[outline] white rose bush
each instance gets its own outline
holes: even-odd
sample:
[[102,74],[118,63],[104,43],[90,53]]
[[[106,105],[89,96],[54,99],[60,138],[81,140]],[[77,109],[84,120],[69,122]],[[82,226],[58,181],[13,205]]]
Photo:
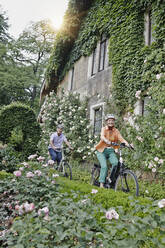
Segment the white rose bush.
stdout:
[[94,151],[93,149],[96,142],[96,138],[91,135],[91,130],[90,123],[89,119],[87,115],[87,99],[82,102],[81,101],[78,93],[73,94],[73,93],[64,94],[62,91],[62,95],[58,96],[52,93],[51,93],[49,97],[46,97],[45,103],[43,104],[40,115],[40,119],[42,120],[41,126],[42,130],[42,137],[39,146],[41,152],[44,156],[48,156],[48,147],[50,136],[56,129],[57,125],[62,123],[64,127],[64,133],[74,149],[73,153],[72,155],[74,159],[83,160],[85,159],[92,160],[94,155]]

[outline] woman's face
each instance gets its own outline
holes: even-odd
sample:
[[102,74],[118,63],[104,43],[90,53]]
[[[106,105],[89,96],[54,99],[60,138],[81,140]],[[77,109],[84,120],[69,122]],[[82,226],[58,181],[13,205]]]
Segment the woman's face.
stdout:
[[107,120],[107,126],[110,127],[114,127],[115,123],[115,120],[110,118],[110,119]]

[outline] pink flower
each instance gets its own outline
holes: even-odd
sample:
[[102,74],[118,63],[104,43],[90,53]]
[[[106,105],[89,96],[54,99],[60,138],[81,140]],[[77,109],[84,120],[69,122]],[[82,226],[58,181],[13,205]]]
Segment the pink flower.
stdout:
[[33,210],[35,207],[34,203],[30,203],[30,204],[27,202],[26,201],[23,205],[23,209],[24,207],[25,212],[29,212],[33,211]]
[[114,218],[115,219],[119,219],[119,216],[117,212],[113,209],[112,209],[106,212],[106,218],[110,220]]
[[19,171],[14,171],[14,173],[13,174],[18,177],[22,176],[21,175],[21,171],[17,170]]
[[20,207],[19,205],[15,205],[15,210],[17,210],[18,211]]
[[50,182],[53,184],[55,184],[55,181],[53,180]]
[[162,200],[158,202],[159,209],[160,208],[161,208],[165,207],[165,199],[162,199]]
[[42,212],[46,215],[50,214],[49,213],[49,208],[48,207],[44,207],[44,208],[38,210],[38,215],[40,216]]
[[95,194],[99,191],[96,189],[92,189],[91,193],[94,194]]
[[35,176],[34,175],[32,172],[28,172],[26,175],[27,178],[31,178]]

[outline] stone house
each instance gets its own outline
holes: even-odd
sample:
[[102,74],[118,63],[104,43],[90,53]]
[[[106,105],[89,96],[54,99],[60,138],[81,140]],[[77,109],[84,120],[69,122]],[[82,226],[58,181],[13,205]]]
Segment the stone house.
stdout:
[[[76,92],[80,93],[81,100],[85,96],[89,96],[89,104],[88,102],[90,121],[94,128],[94,132],[98,133],[102,125],[104,117],[105,103],[105,99],[110,98],[111,94],[111,90],[113,83],[113,62],[111,65],[109,58],[109,46],[111,46],[109,38],[106,34],[102,33],[96,43],[93,49],[88,56],[80,56],[72,65],[61,80],[57,80],[58,82],[56,88],[57,94],[60,94],[61,87],[66,91]],[[146,8],[141,11],[144,22],[140,24],[143,25],[143,32],[141,32],[141,36],[144,41],[143,47],[150,46],[154,40],[153,35],[153,29],[154,17],[151,13],[151,8]],[[134,105],[134,113],[142,115],[145,114],[145,106],[148,101],[148,98],[144,96],[143,99],[137,99]],[[50,90],[45,91],[45,84],[44,84],[41,91],[41,96],[44,92],[48,93],[55,88],[50,88]],[[89,5],[86,11],[87,16],[90,9]],[[69,53],[72,54],[72,49],[70,49]],[[112,0],[104,2],[110,3]],[[79,28],[81,30],[81,24]],[[87,1],[81,1],[84,2],[89,2]],[[136,30],[133,31],[136,33]],[[76,37],[74,41],[76,41]]]

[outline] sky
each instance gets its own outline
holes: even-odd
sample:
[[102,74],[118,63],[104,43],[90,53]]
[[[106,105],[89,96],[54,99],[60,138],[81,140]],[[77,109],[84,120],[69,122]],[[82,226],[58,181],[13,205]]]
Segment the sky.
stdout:
[[8,17],[9,30],[9,34],[16,38],[18,38],[19,34],[27,27],[28,27],[31,21],[36,22],[45,19],[49,19],[51,20],[53,25],[56,29],[60,28],[60,26],[62,23],[63,17],[68,5],[68,0],[0,0],[1,9],[6,12],[6,17]]

